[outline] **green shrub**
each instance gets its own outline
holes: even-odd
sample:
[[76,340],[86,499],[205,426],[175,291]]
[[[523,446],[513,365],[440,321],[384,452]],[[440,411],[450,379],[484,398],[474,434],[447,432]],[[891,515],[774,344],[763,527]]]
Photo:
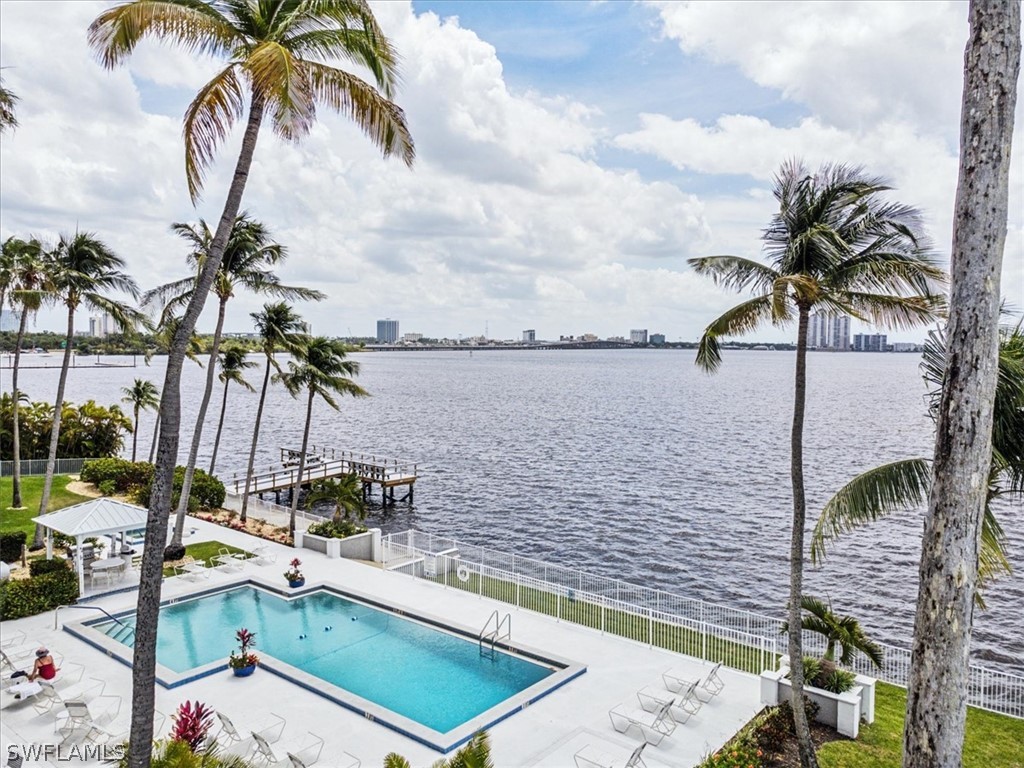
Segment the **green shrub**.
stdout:
[[62,559],[46,560],[48,559],[34,559],[29,561],[29,569],[31,577],[39,576],[48,573],[65,570],[69,570],[69,565],[67,561]]
[[855,686],[856,673],[836,667],[827,672],[823,671],[815,680],[815,685],[827,691],[838,694],[847,692]]
[[114,480],[110,479],[107,479],[100,482],[97,487],[104,496],[113,496],[116,492],[116,488]]
[[308,526],[307,533],[328,538],[344,538],[361,533],[367,532],[365,526],[359,525],[350,520],[343,520],[336,521],[332,519],[326,519]]
[[27,535],[25,531],[14,531],[0,534],[0,560],[9,563],[15,562],[21,558],[22,552],[27,539]]
[[[113,458],[86,462],[81,472],[81,479],[97,486],[106,496],[113,493],[126,494],[135,503],[148,508],[154,474],[154,466],[146,462],[134,462]],[[196,469],[193,478],[188,507],[190,512],[201,508],[216,509],[222,507],[226,494],[225,487],[220,480],[200,469]],[[175,469],[172,493],[172,507],[176,508],[184,478],[185,468],[180,466]]]
[[0,620],[11,620],[46,612],[60,605],[74,604],[79,596],[77,575],[66,567],[23,580],[11,580],[0,584]]
[[[757,719],[753,722],[751,732],[758,747],[764,752],[770,755],[781,754],[787,741],[796,734],[792,708],[789,701],[785,701],[778,706],[769,708]],[[804,695],[804,707],[808,721],[813,722],[820,710],[820,706]]]

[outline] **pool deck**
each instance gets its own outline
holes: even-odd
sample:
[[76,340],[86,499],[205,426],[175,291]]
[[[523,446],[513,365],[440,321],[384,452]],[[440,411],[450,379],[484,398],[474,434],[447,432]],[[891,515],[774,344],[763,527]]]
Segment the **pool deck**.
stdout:
[[[355,561],[329,559],[317,553],[268,543],[278,562],[260,567],[248,562],[240,573],[216,572],[192,582],[179,577],[164,580],[163,599],[177,598],[251,577],[284,584],[282,574],[292,556],[301,558],[307,588],[323,582],[401,607],[422,611],[466,627],[481,628],[494,610],[512,613],[512,641],[585,664],[587,672],[491,728],[492,758],[499,768],[522,766],[574,767],[573,754],[587,746],[623,762],[643,738],[635,728],[622,735],[611,727],[607,712],[618,703],[636,703],[636,691],[648,685],[661,689],[661,673],[668,669],[696,678],[706,673],[711,666],[701,661],[474,596]],[[272,711],[287,719],[283,741],[300,742],[307,731],[326,739],[319,765],[331,768],[343,749],[361,759],[363,766],[378,766],[388,752],[399,752],[415,766],[430,765],[443,755],[382,725],[370,721],[263,669],[250,678],[234,678],[226,671],[172,689],[156,688],[157,709],[170,716],[185,699],[202,701],[227,714],[240,729],[259,726]],[[723,669],[724,691],[657,746],[648,745],[643,756],[647,766],[693,766],[724,743],[760,709],[758,677]],[[132,676],[128,667],[62,630],[54,630],[53,611],[0,625],[0,637],[5,643],[18,632],[85,668],[85,676],[106,682],[104,693],[122,696],[121,713],[104,727],[116,734],[128,729]],[[1,702],[0,743],[5,755],[8,744],[55,744],[60,739],[54,732],[54,712],[38,715],[30,704],[3,693]],[[196,530],[190,541],[216,540],[246,549],[265,543],[242,533],[200,521],[190,521]],[[107,588],[132,590],[90,599],[87,589],[86,602],[112,612],[134,609],[136,594],[127,580]],[[98,611],[66,610],[60,614],[61,624],[94,618]]]

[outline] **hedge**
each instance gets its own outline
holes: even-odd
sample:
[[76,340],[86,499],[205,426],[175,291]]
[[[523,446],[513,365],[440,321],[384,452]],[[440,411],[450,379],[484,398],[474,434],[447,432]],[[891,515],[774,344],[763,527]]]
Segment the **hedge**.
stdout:
[[[129,495],[134,502],[143,506],[148,506],[154,472],[154,466],[146,462],[133,463],[124,459],[112,458],[87,462],[82,466],[81,480],[95,484],[105,492],[112,487],[116,493]],[[226,493],[224,485],[220,480],[200,469],[195,469],[190,494],[189,510],[193,511],[200,508],[217,509],[223,505]],[[173,483],[172,506],[176,508],[184,478],[185,468],[179,465],[175,470]]]
[[27,540],[27,533],[24,531],[14,531],[0,534],[0,560],[7,563],[11,563],[20,559],[22,554],[23,548]]
[[12,620],[45,612],[53,609],[60,605],[74,604],[79,596],[78,579],[74,572],[63,561],[49,561],[61,564],[63,567],[23,580],[9,580],[0,584],[0,620]]

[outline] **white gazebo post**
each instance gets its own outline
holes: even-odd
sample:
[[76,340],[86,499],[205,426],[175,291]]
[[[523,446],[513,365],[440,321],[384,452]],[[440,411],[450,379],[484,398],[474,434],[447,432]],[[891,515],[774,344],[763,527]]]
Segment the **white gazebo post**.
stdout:
[[81,535],[77,535],[76,538],[76,550],[75,555],[76,565],[76,569],[78,573],[79,583],[79,594],[84,596],[84,572],[82,548],[83,546],[83,539]]
[[46,530],[46,560],[53,560],[53,532],[51,528],[47,527]]

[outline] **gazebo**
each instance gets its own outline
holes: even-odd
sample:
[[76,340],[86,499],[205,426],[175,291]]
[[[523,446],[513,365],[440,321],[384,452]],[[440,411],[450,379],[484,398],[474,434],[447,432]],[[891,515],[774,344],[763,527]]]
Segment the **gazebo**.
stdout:
[[83,542],[88,537],[107,536],[146,528],[148,512],[145,508],[104,497],[73,505],[32,519],[46,529],[46,559],[53,559],[53,531],[75,538],[75,567],[78,574],[80,593],[84,593]]

